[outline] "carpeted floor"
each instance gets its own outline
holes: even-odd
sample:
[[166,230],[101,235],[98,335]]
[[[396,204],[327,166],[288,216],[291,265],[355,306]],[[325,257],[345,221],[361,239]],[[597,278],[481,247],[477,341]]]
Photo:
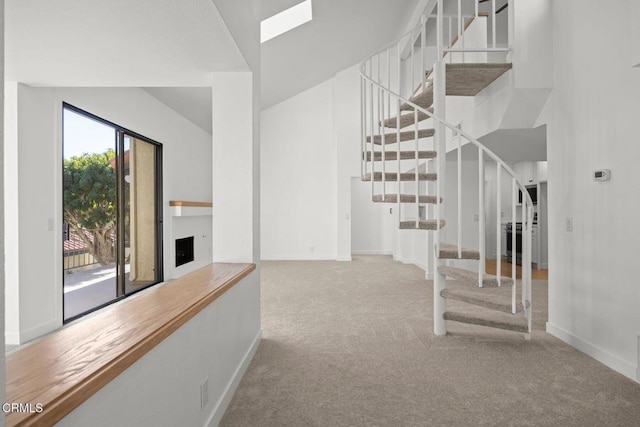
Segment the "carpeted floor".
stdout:
[[[222,421],[223,426],[640,426],[640,385],[615,372],[544,332],[547,309],[546,281],[533,281],[534,329],[531,341],[525,341],[522,334],[449,322],[449,336],[436,338],[432,332],[432,283],[425,280],[423,270],[395,262],[388,257],[356,257],[352,262],[306,261],[262,262],[262,316],[263,340]],[[453,301],[448,305],[458,311],[470,306]]]

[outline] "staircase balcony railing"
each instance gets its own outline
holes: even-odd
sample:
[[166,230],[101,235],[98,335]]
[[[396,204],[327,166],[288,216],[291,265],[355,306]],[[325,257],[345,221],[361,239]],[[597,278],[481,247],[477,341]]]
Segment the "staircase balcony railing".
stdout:
[[[437,13],[423,16],[414,28],[363,61],[360,68],[361,80],[361,174],[363,179],[370,180],[372,198],[376,201],[396,203],[400,228],[435,229],[433,252],[436,266],[444,236],[445,205],[456,200],[455,217],[455,238],[459,259],[463,259],[463,243],[475,240],[470,234],[476,235],[480,259],[478,265],[478,286],[482,286],[485,275],[485,261],[486,225],[493,221],[496,226],[496,275],[499,286],[502,279],[502,235],[503,191],[509,189],[512,222],[522,222],[522,251],[521,306],[531,332],[531,249],[534,206],[528,192],[509,165],[459,125],[446,121],[447,64],[498,62],[509,60],[511,51],[512,17],[506,19],[507,28],[500,28],[495,0],[474,0],[474,14],[463,14],[462,0],[458,0],[457,13],[443,14],[443,0],[438,0]],[[466,153],[472,146],[476,151],[478,188],[475,201],[463,196],[463,148]],[[487,218],[485,212],[488,208],[485,191],[486,167],[494,168],[495,217]],[[445,186],[447,152],[456,152],[450,157],[456,165],[457,194],[444,193],[453,186]],[[517,290],[516,251],[512,250],[511,277],[514,284],[512,294],[512,314],[517,312]],[[469,230],[462,217],[477,209],[477,231]],[[491,12],[482,13],[480,4],[490,1]],[[506,35],[507,42],[499,46],[498,35]],[[512,247],[517,248],[516,233],[512,233]],[[522,193],[522,204],[518,202],[518,190]],[[426,45],[435,36],[435,45]],[[434,64],[427,72],[427,62]]]

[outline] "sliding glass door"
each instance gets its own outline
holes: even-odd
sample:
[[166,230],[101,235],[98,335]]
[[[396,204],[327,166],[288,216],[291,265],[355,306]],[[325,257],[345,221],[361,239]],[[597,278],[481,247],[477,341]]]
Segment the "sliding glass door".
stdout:
[[161,208],[161,145],[65,103],[63,111],[63,196],[64,322],[69,321],[127,296],[148,286],[162,281]]

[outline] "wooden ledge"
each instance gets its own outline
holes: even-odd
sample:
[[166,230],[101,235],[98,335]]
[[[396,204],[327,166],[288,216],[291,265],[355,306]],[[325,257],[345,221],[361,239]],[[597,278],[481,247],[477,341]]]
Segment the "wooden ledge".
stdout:
[[169,203],[170,206],[189,207],[212,207],[212,203],[210,202],[205,202],[187,201],[175,200],[171,200]]
[[[143,294],[110,307],[99,313],[55,332],[24,348],[7,355],[6,360],[6,402],[24,404],[30,404],[31,412],[14,412],[6,415],[6,426],[53,425],[69,413],[158,344],[255,269],[255,264],[214,263],[166,284],[150,289]],[[43,411],[37,413],[40,404]]]

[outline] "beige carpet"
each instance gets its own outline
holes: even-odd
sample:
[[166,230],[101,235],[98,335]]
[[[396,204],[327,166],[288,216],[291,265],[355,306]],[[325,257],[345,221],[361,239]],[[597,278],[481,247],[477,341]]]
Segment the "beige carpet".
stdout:
[[[422,270],[395,262],[387,257],[356,257],[353,262],[262,262],[262,325],[264,338],[221,424],[228,426],[640,426],[640,385],[611,370],[580,352],[545,333],[547,288],[545,281],[534,281],[535,330],[531,341],[524,341],[522,334],[449,322],[450,336],[436,338],[432,333],[432,284],[424,280]],[[464,310],[465,303],[451,301],[449,307]]]

